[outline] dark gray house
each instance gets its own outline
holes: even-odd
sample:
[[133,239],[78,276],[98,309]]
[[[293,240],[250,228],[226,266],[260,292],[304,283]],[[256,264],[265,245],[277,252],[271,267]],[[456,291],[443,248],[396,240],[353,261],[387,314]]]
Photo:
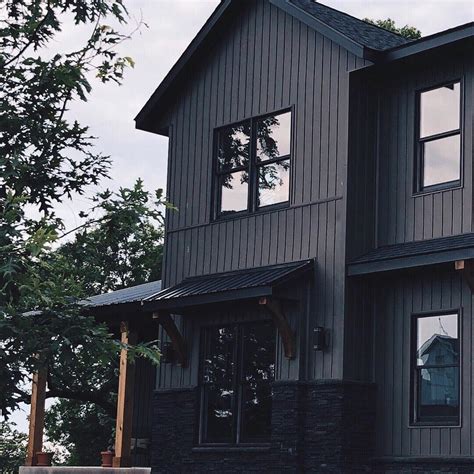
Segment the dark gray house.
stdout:
[[405,472],[444,469],[454,472],[474,472],[473,314],[474,262],[473,194],[474,23],[466,24],[413,42],[311,0],[223,0],[136,118],[137,128],[169,137],[169,198],[180,210],[168,213],[163,291],[144,300],[143,306],[161,325],[160,337],[166,357],[158,370],[153,405],[152,472]]

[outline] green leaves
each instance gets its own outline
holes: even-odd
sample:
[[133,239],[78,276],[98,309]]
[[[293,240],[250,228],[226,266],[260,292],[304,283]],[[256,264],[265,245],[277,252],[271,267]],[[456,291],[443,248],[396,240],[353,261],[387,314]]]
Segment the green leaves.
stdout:
[[415,40],[421,38],[421,31],[416,28],[412,26],[406,25],[400,28],[396,26],[395,21],[389,18],[382,20],[375,20],[368,18],[364,18],[363,21],[380,27],[398,34],[410,40]]

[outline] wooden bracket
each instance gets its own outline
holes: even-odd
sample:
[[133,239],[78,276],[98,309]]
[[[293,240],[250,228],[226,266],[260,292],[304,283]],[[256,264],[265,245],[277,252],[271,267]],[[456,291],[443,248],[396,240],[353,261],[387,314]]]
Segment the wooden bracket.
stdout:
[[474,292],[474,259],[469,260],[459,260],[455,262],[455,270],[462,272],[463,276],[465,279],[472,292]]
[[173,349],[177,356],[179,365],[183,368],[187,366],[187,353],[185,340],[179,331],[174,321],[171,316],[168,312],[155,312],[152,317],[163,327],[170,339]]
[[295,334],[291,328],[282,310],[281,303],[279,300],[263,297],[259,299],[259,304],[265,307],[269,311],[282,339],[285,357],[292,359],[296,357],[296,341]]

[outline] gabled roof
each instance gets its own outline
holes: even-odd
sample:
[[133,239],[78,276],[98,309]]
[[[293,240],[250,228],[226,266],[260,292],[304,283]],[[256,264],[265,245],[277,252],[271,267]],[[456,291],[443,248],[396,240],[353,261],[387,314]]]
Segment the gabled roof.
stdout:
[[[474,24],[470,23],[417,41],[409,41],[399,35],[346,14],[313,0],[268,0],[272,4],[356,55],[375,63],[383,63],[399,59],[463,39],[473,35]],[[225,27],[227,20],[237,14],[243,2],[252,0],[222,0],[202,28],[135,118],[136,128],[157,133],[167,134],[166,130],[157,128],[155,111],[166,107],[173,99],[173,94],[181,81],[189,77],[186,73],[189,68],[195,65],[201,53],[206,53],[208,47]]]
[[458,260],[469,259],[474,258],[474,233],[468,233],[459,235],[441,238],[410,242],[380,247],[371,251],[365,255],[354,260],[349,263],[348,270],[348,275],[360,275],[395,270],[405,268],[411,268],[451,262]]
[[[270,0],[270,2],[347,49],[360,57],[372,57],[374,51],[381,51],[387,48],[407,43],[407,41],[399,35],[390,32],[319,3],[315,3],[309,0]],[[135,119],[137,128],[149,131],[156,131],[149,121],[149,113],[160,105],[169,90],[176,82],[181,75],[185,67],[191,64],[199,52],[205,50],[206,45],[213,37],[231,13],[238,14],[238,7],[241,6],[243,0],[222,0],[199,32],[139,113]]]

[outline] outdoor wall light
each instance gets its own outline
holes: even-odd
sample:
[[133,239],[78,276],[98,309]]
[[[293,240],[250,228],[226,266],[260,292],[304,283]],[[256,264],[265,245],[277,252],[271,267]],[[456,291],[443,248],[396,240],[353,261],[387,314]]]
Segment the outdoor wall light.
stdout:
[[327,347],[327,332],[325,328],[323,327],[315,327],[313,331],[314,334],[313,345],[314,350],[319,351],[324,351]]

